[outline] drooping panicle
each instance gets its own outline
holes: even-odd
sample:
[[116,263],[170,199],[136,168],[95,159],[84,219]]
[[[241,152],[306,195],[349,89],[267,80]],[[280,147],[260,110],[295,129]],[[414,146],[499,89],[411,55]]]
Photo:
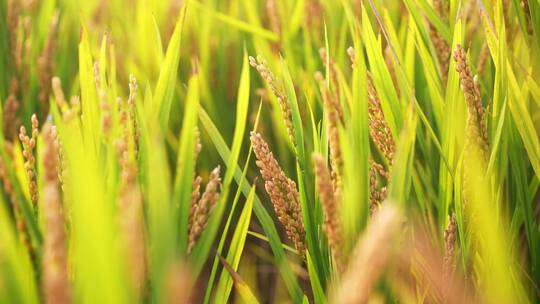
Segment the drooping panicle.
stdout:
[[207,184],[205,190],[200,199],[196,204],[196,208],[192,206],[192,212],[189,228],[189,234],[188,253],[190,253],[206,226],[209,218],[219,198],[221,186],[220,169],[218,165],[211,173]]
[[[449,66],[449,62],[451,53],[450,47],[448,43],[433,24],[430,23],[429,26],[431,39],[435,48],[441,74],[444,83],[446,83],[447,75]],[[436,12],[443,21],[447,20],[448,10],[447,6],[443,2],[443,0],[434,0],[433,3]]]
[[304,241],[305,233],[300,204],[300,197],[295,182],[288,178],[283,171],[274,157],[267,144],[260,134],[252,131],[250,137],[254,152],[257,159],[256,163],[260,170],[261,175],[264,181],[266,191],[269,195],[279,219],[286,231],[289,238],[294,244],[300,255],[304,256],[305,252],[305,245]]
[[473,76],[467,60],[465,51],[462,46],[458,44],[454,53],[454,59],[456,63],[456,71],[458,72],[462,91],[465,97],[467,105],[468,113],[466,129],[466,148],[471,148],[472,146],[476,146],[480,148],[480,157],[483,161],[487,161],[489,147],[488,146],[488,137],[486,124],[484,114],[484,109],[482,104],[480,90],[477,78]]
[[38,129],[39,123],[36,114],[32,114],[31,121],[32,131],[30,136],[27,135],[26,128],[23,126],[20,127],[19,138],[23,147],[23,156],[25,160],[24,166],[28,180],[28,184],[30,196],[35,212],[37,212],[37,205],[39,196],[38,193],[37,179],[34,152],[36,145],[37,137],[39,132]]
[[292,144],[294,145],[295,143],[294,131],[292,121],[292,113],[291,108],[289,104],[288,98],[285,93],[283,87],[282,83],[276,78],[272,72],[268,67],[266,62],[263,58],[258,55],[256,59],[250,55],[249,60],[250,65],[255,68],[263,79],[267,84],[279,103],[287,131]]
[[368,118],[370,135],[374,143],[383,154],[390,167],[392,166],[395,153],[395,142],[388,123],[385,118],[382,108],[381,103],[371,77],[368,72],[367,93],[368,91]]

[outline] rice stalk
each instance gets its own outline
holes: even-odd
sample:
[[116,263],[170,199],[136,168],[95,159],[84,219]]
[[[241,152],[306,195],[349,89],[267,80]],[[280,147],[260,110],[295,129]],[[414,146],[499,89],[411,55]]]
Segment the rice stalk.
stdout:
[[315,73],[315,79],[319,82],[319,86],[323,99],[323,108],[324,110],[327,128],[328,140],[330,151],[331,173],[334,191],[338,191],[342,185],[341,175],[343,162],[339,129],[341,122],[339,115],[339,110],[342,108],[338,106],[339,101],[335,99],[337,95],[331,95],[327,87],[326,86],[324,78],[320,72]]
[[43,292],[45,303],[71,303],[72,298],[68,270],[67,235],[65,227],[65,221],[62,210],[61,195],[59,189],[58,170],[59,166],[58,145],[57,135],[55,127],[48,123],[44,126],[42,131],[45,147],[43,153],[44,184],[43,187],[43,208],[45,227],[45,232],[43,254]]
[[120,112],[121,136],[117,143],[117,148],[120,167],[120,181],[118,199],[118,214],[120,230],[125,243],[124,247],[128,258],[129,271],[132,285],[136,293],[140,295],[144,288],[145,278],[147,271],[146,250],[144,232],[143,205],[143,198],[138,181],[138,169],[133,149],[133,138],[130,132],[130,125],[131,121],[127,112],[127,104],[124,104]]
[[344,257],[342,255],[344,249],[342,243],[342,234],[341,227],[342,223],[340,219],[340,211],[341,197],[340,190],[335,191],[333,187],[331,175],[327,167],[326,162],[320,154],[313,155],[313,160],[315,169],[316,185],[324,212],[324,229],[335,260],[338,272],[341,272],[343,268]]

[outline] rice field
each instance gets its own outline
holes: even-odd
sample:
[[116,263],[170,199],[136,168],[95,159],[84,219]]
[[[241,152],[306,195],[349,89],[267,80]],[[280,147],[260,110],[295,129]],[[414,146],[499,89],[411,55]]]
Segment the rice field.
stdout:
[[527,0],[0,0],[0,303],[492,303],[540,303],[540,0]]

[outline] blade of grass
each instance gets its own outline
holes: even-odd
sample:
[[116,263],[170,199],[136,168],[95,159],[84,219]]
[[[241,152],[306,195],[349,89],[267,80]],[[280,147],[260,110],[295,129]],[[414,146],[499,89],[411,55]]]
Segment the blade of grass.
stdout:
[[[255,192],[255,185],[253,185],[247,198],[243,209],[239,219],[238,219],[236,228],[232,238],[226,260],[227,262],[234,271],[237,271],[243,251],[251,217]],[[222,272],[217,286],[216,299],[224,300],[229,298],[233,283],[233,281],[231,277]]]
[[220,260],[224,267],[227,271],[232,279],[235,287],[237,291],[244,303],[249,303],[258,304],[259,302],[250,289],[237,272],[229,265],[225,259],[219,256]]
[[152,100],[152,104],[146,104],[146,111],[148,115],[153,116],[152,119],[159,121],[163,130],[167,129],[177,76],[179,64],[182,38],[182,33],[188,2],[186,2],[181,9],[180,14],[166,52],[164,60],[161,66],[161,70]]
[[188,91],[181,132],[176,167],[176,175],[174,181],[174,185],[172,197],[174,204],[178,204],[179,208],[177,212],[179,231],[178,240],[180,253],[183,254],[187,251],[188,231],[189,225],[188,221],[191,205],[192,182],[194,174],[194,168],[195,134],[195,130],[197,123],[197,114],[199,107],[199,82],[198,75],[196,74],[189,79]]
[[[237,99],[237,118],[241,120],[242,116],[244,120],[249,106],[249,93],[250,85],[249,81],[250,77],[249,70],[249,66],[245,51],[244,53],[242,73],[240,77],[240,82]],[[222,232],[222,236],[217,249],[217,254],[221,256],[226,239],[233,214],[240,195],[240,187],[239,187],[232,204],[231,210],[226,224]],[[207,290],[205,294],[204,302],[207,303],[210,299],[218,264],[218,258],[216,255],[212,268],[210,276],[207,282],[208,286]],[[252,150],[250,149],[248,155],[247,161],[242,174],[242,181],[244,180],[247,173],[248,164],[250,159]],[[261,108],[260,104],[255,124],[257,126]],[[245,127],[239,126],[238,132]]]

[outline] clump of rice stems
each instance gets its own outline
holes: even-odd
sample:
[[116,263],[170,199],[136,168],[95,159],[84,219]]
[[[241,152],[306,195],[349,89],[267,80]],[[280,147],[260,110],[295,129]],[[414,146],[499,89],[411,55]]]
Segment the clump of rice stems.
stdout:
[[56,130],[54,126],[47,124],[43,127],[43,135],[45,147],[43,154],[44,183],[43,188],[43,208],[45,227],[43,257],[43,292],[46,303],[70,303],[71,299],[70,284],[68,276],[68,270],[65,222],[62,212],[61,195],[59,190],[58,169],[58,144]]
[[[433,25],[434,24],[429,25],[430,32],[430,36],[433,42],[436,52],[437,57],[443,80],[446,82],[451,52],[450,47],[446,41]],[[445,21],[448,17],[448,11],[447,7],[443,2],[443,0],[434,0],[433,5],[438,15]]]
[[279,35],[281,35],[281,24],[276,0],[267,0],[266,3],[266,9],[268,16],[271,30],[275,33]]
[[267,84],[274,95],[276,97],[281,109],[282,115],[284,119],[288,134],[292,144],[294,145],[295,141],[294,132],[292,121],[292,114],[290,106],[288,102],[288,98],[284,92],[283,87],[280,81],[273,74],[268,67],[266,62],[263,58],[258,55],[256,60],[254,57],[250,56],[249,58],[249,62],[252,67],[256,68],[260,75]]
[[24,166],[28,180],[29,191],[30,197],[34,207],[34,209],[37,213],[37,206],[39,195],[38,196],[37,178],[36,173],[34,151],[38,134],[39,133],[38,128],[39,123],[36,114],[33,114],[31,118],[31,123],[32,131],[30,136],[27,135],[26,128],[23,126],[20,127],[19,138],[23,147],[23,156],[25,160]]
[[467,105],[468,113],[466,131],[465,145],[467,149],[476,146],[480,148],[480,159],[487,162],[488,152],[488,138],[483,106],[482,104],[480,90],[477,77],[473,77],[471,70],[467,61],[465,51],[462,46],[458,44],[454,53],[454,59],[456,63],[456,71],[458,72],[462,90],[464,94]]
[[208,220],[219,198],[221,185],[220,168],[218,165],[210,174],[209,181],[200,199],[195,206],[192,206],[190,213],[189,234],[188,253],[190,253],[195,245],[201,234],[205,228]]
[[338,271],[341,271],[343,264],[343,259],[342,252],[343,252],[340,213],[339,208],[341,200],[341,196],[340,191],[334,191],[331,175],[327,167],[326,162],[321,155],[315,154],[313,157],[317,188],[324,212],[324,229],[328,239],[328,241],[332,250]]
[[386,264],[394,250],[394,240],[400,229],[402,222],[400,211],[393,205],[389,203],[381,207],[375,215],[366,230],[360,238],[354,249],[353,254],[350,258],[349,264],[333,297],[333,303],[366,303],[374,287],[385,268]]
[[328,90],[322,73],[318,72],[314,75],[319,84],[319,85],[323,99],[323,106],[326,119],[330,152],[331,172],[334,189],[336,192],[341,186],[341,173],[343,164],[340,139],[339,128],[340,121],[338,109],[336,105],[340,101],[335,100]]
[[456,217],[455,213],[452,213],[449,218],[449,222],[447,227],[444,232],[445,251],[443,263],[443,270],[446,277],[450,276],[454,270],[455,264],[454,260],[455,244],[457,233],[457,224]]
[[343,121],[343,110],[340,101],[339,90],[338,71],[338,67],[336,63],[333,59],[329,58],[326,48],[319,48],[319,54],[324,66],[329,68],[330,74],[330,78],[334,95],[332,101],[335,108],[339,115],[339,119]]
[[42,53],[37,59],[38,75],[39,84],[40,88],[38,98],[40,106],[40,114],[41,118],[44,118],[48,112],[49,105],[48,100],[51,90],[51,85],[50,80],[52,76],[54,65],[54,56],[58,23],[59,13],[57,10],[53,16],[49,27],[49,31],[45,41],[44,47]]
[[305,253],[305,233],[302,215],[301,211],[299,194],[295,182],[288,178],[285,174],[270,150],[267,144],[259,133],[252,131],[250,135],[250,139],[257,159],[256,163],[260,170],[260,172],[265,183],[265,189],[269,195],[279,219],[285,229],[289,239],[293,241],[295,247],[302,257]]
[[124,238],[133,287],[140,292],[145,281],[146,267],[144,236],[143,213],[143,203],[142,194],[138,182],[138,172],[137,163],[133,151],[133,143],[129,126],[130,121],[128,115],[125,105],[121,110],[120,115],[120,122],[122,130],[121,136],[117,143],[120,167],[120,180],[118,200],[118,206],[120,230]]

